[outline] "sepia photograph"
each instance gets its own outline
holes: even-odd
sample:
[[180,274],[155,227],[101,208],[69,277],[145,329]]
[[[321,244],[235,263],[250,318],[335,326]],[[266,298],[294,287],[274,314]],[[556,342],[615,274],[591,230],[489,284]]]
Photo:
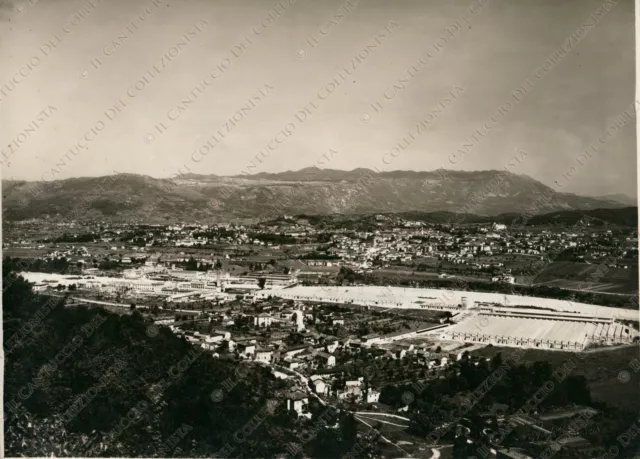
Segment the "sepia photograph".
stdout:
[[2,265],[2,419],[0,457],[26,458],[409,459],[640,459],[640,323],[638,253],[637,25],[639,0],[0,0],[0,145]]

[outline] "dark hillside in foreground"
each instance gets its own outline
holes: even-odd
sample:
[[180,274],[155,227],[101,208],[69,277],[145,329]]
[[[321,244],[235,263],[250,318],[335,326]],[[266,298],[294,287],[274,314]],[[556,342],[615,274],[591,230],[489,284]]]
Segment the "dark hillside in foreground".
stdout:
[[[20,277],[3,294],[5,350],[5,453],[10,456],[128,456],[212,456],[228,445],[234,448],[232,455],[246,457],[271,456],[284,451],[288,438],[285,430],[273,431],[272,427],[289,423],[278,395],[284,391],[285,382],[274,378],[269,370],[257,367],[239,367],[238,363],[217,360],[184,340],[173,335],[167,328],[149,329],[138,313],[128,316],[119,316],[100,309],[68,308],[61,304],[49,306],[43,298],[32,294],[28,285]],[[270,420],[253,428],[249,441],[239,442],[234,439],[234,433],[257,417],[269,416]],[[178,432],[184,434],[178,443],[167,450],[166,440]],[[211,395],[214,390],[224,390],[222,399],[214,401]],[[19,346],[14,347],[14,336],[19,336]],[[31,320],[33,331],[23,328]],[[230,380],[233,384],[231,390],[225,390]]]

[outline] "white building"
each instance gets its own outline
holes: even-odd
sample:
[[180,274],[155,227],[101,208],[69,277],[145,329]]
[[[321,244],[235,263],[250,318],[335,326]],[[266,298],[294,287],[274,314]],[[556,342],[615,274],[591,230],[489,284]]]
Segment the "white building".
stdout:
[[335,356],[325,352],[317,352],[316,357],[321,359],[324,365],[328,368],[330,368],[334,366],[336,361]]
[[326,348],[329,353],[332,353],[336,351],[339,346],[339,344],[338,340],[333,340],[333,341],[328,343],[326,346]]
[[304,408],[308,403],[308,397],[303,393],[298,392],[290,395],[287,399],[287,409],[296,411],[299,416],[302,416]]
[[316,394],[321,395],[328,395],[329,390],[329,386],[322,380],[319,379],[313,382],[313,383]]
[[273,321],[273,317],[267,314],[261,314],[255,317],[254,318],[254,325],[257,326],[262,327],[266,327],[271,325]]
[[254,344],[238,343],[237,347],[239,351],[241,356],[245,357],[249,357],[254,355],[256,351],[256,345]]
[[255,354],[255,361],[263,363],[269,363],[272,361],[273,357],[273,352],[270,350],[257,350]]
[[367,392],[366,401],[366,403],[375,403],[379,402],[380,392],[373,389],[369,389]]

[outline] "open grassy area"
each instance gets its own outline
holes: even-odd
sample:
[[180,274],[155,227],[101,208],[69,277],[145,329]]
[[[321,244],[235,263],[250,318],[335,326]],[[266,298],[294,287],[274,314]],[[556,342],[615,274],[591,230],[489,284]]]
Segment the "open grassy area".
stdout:
[[534,283],[571,289],[589,289],[597,291],[616,293],[632,293],[638,291],[638,266],[633,261],[629,260],[628,268],[611,268],[596,264],[568,262],[552,262],[535,278]]
[[404,420],[382,414],[355,414],[356,418],[366,423],[375,427],[379,425],[384,427],[385,432],[395,432],[402,431],[406,430],[409,426],[409,421]]

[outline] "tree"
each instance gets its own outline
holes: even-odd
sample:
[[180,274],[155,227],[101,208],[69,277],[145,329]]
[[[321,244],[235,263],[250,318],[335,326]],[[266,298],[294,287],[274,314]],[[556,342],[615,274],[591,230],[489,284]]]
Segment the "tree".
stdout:
[[491,360],[491,370],[494,371],[500,367],[502,365],[503,361],[502,356],[500,352],[498,352],[495,357]]
[[341,439],[344,444],[345,442],[346,449],[349,450],[355,442],[357,438],[357,423],[352,413],[348,413],[340,420],[340,424],[339,426]]
[[260,289],[264,289],[266,284],[266,278],[259,278],[258,281],[258,285]]
[[324,459],[331,458],[342,458],[350,452],[355,452],[353,446],[357,439],[357,422],[351,413],[340,416],[339,422],[339,426],[338,430],[325,427],[321,428],[311,443],[311,457]]
[[185,269],[194,271],[198,269],[198,264],[196,260],[195,260],[193,256],[191,256],[187,262],[186,265]]
[[302,334],[298,333],[291,333],[286,337],[285,336],[284,341],[287,345],[291,346],[294,346],[299,345],[304,343],[304,337]]
[[130,309],[131,311],[136,310],[136,304],[132,303],[130,305]]

